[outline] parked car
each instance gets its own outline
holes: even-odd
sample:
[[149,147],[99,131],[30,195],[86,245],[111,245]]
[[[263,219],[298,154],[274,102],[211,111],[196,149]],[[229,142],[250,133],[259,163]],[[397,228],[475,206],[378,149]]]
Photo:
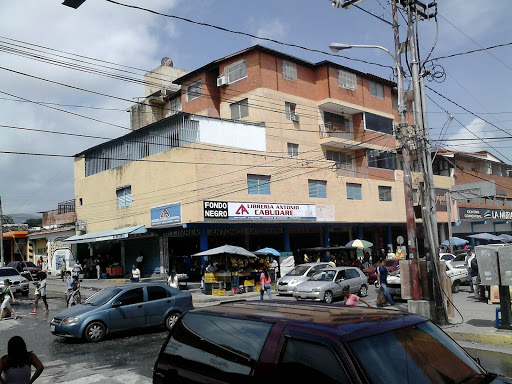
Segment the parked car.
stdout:
[[163,344],[153,369],[153,383],[287,383],[291,382],[316,383],[379,383],[396,384],[413,383],[417,384],[436,383],[512,383],[512,379],[500,377],[486,371],[454,341],[428,319],[399,311],[362,307],[328,306],[320,304],[299,304],[275,300],[260,302],[235,302],[201,308],[188,312],[181,317]]
[[160,283],[141,283],[105,288],[88,298],[85,303],[71,307],[59,313],[51,320],[50,331],[57,336],[79,338],[83,337],[90,342],[97,342],[103,339],[107,334],[119,331],[124,331],[148,327],[165,325],[170,331],[182,313],[193,309],[192,298],[191,294]]
[[303,282],[304,282],[316,272],[321,269],[328,268],[333,268],[333,266],[326,262],[313,263],[309,263],[301,264],[296,266],[290,271],[285,275],[278,279],[276,286],[277,293],[280,295],[292,295],[294,290],[295,286]]
[[296,300],[304,299],[308,299],[320,301],[324,301],[331,304],[334,299],[344,296],[342,291],[345,286],[349,286],[350,292],[358,294],[361,296],[366,296],[368,291],[368,280],[362,271],[356,267],[338,267],[319,270],[306,281],[296,286],[293,291],[293,295]]
[[448,261],[452,261],[456,256],[454,254],[450,253],[439,253],[439,259],[441,260]]
[[28,261],[12,261],[6,266],[16,269],[24,277],[29,281],[34,280],[38,280],[38,273],[42,269],[36,265],[32,262]]
[[9,267],[2,267],[0,270],[0,290],[5,288],[4,280],[8,279],[11,283],[11,287],[13,294],[20,293],[24,296],[28,296],[29,292],[29,281],[19,273],[16,269]]
[[[386,259],[388,260],[384,260],[383,265],[388,271],[389,272],[394,272],[398,270],[399,268],[399,261],[402,259]],[[370,284],[376,281],[377,279],[376,268],[375,264],[374,266],[367,268],[363,269],[363,272],[367,277]]]

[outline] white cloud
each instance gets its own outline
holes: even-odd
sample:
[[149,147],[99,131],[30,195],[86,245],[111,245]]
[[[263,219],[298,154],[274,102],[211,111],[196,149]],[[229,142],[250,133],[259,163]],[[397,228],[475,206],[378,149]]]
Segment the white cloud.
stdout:
[[[276,40],[282,40],[286,35],[288,29],[287,24],[276,18],[272,19],[266,20],[253,21],[253,29],[255,29],[255,35],[259,37],[269,38]],[[258,39],[252,39],[252,44],[260,44],[269,45],[269,43]]]
[[[473,152],[485,150],[489,152],[492,148],[484,142],[486,138],[498,137],[495,132],[490,130],[490,126],[483,120],[479,118],[476,118],[464,127],[462,127],[457,131],[446,137],[446,138],[451,140],[446,142],[448,150],[454,150],[468,152]],[[476,139],[480,138],[484,140],[460,140],[461,138]],[[492,146],[493,140],[487,142]]]

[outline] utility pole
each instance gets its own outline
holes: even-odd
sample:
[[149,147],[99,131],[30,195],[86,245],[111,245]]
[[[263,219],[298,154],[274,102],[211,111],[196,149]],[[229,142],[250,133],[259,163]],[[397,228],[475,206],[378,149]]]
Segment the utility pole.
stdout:
[[0,198],[0,267],[6,266],[5,265],[4,255],[3,240],[3,225],[2,216],[3,218],[2,208],[1,195]]

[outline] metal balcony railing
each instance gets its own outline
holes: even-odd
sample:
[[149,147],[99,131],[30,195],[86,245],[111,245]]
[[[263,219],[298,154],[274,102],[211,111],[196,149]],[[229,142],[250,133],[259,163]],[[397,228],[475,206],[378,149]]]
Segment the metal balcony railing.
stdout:
[[320,138],[329,138],[329,137],[342,139],[349,140],[354,140],[354,136],[353,127],[349,125],[340,124],[332,123],[327,123],[325,124],[319,125]]

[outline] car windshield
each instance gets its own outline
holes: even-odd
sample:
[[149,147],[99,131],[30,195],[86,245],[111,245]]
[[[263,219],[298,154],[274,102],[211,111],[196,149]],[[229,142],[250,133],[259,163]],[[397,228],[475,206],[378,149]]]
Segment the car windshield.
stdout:
[[286,274],[289,276],[301,276],[305,274],[306,272],[310,267],[311,266],[304,266],[300,265],[295,267],[292,270]]
[[441,260],[445,260],[448,261],[454,259],[454,256],[450,254],[446,254],[441,256]]
[[27,262],[25,263],[27,267],[31,267],[34,268],[37,266],[32,262]]
[[332,281],[336,275],[336,271],[334,270],[321,270],[317,272],[312,276],[311,276],[309,280],[316,281]]
[[107,287],[109,288],[105,288],[98,292],[93,295],[86,300],[85,303],[90,305],[99,306],[104,304],[120,292],[122,291],[122,289],[117,287]]
[[18,271],[12,268],[2,268],[4,269],[0,269],[0,277],[11,276],[16,275],[14,276],[18,276],[20,275]]
[[[459,383],[470,377],[477,375],[485,375],[486,373],[465,351],[436,326],[428,321],[421,324],[395,330],[351,342],[350,346],[359,361],[371,383],[377,384],[410,383],[420,384],[427,383]],[[394,367],[401,367],[390,369],[390,362],[386,357],[392,356]]]

